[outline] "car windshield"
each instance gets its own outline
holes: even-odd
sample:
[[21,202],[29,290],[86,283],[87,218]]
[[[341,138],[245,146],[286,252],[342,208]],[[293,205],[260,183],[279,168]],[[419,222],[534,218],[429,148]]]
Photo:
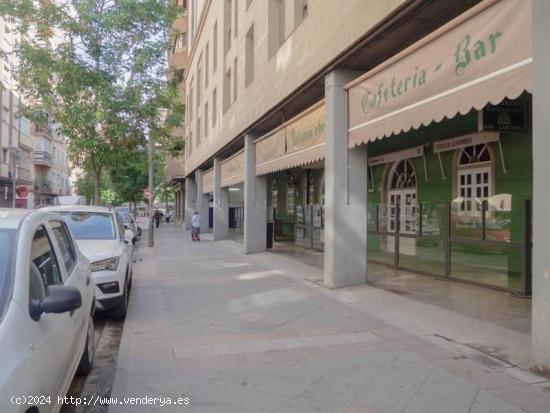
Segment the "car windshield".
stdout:
[[127,211],[119,210],[117,212],[124,223],[128,221],[128,213]]
[[8,230],[0,229],[0,320],[2,319],[7,306],[8,300],[10,296],[13,273],[13,250],[15,243],[14,239],[15,235],[15,230]]
[[115,227],[112,214],[108,213],[86,212],[78,212],[63,212],[61,213],[64,217],[74,238],[78,240],[111,240],[116,239]]

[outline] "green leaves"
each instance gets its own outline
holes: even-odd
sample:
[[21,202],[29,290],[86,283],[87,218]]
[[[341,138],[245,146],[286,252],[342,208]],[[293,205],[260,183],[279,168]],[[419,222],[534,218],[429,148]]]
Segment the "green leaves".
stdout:
[[[44,124],[47,113],[59,123],[60,130],[69,140],[71,161],[95,175],[98,193],[102,170],[112,171],[119,166],[115,163],[122,158],[136,160],[128,153],[138,153],[149,136],[162,142],[170,140],[172,129],[183,124],[183,104],[179,101],[177,82],[167,77],[167,53],[172,22],[176,16],[176,6],[171,0],[68,0],[63,2],[23,0],[0,0],[1,15],[14,17],[21,41],[14,52],[20,63],[16,76],[23,98],[28,105],[24,114],[40,125]],[[167,114],[162,119],[158,113]]]

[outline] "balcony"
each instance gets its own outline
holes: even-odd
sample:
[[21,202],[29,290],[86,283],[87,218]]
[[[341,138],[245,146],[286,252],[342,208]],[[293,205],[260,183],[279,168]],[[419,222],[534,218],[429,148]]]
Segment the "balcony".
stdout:
[[171,155],[167,154],[165,160],[166,158],[166,182],[170,182],[176,180],[185,178],[185,161],[183,155],[181,156],[175,157]]
[[35,151],[34,154],[34,164],[37,165],[42,165],[51,167],[52,165],[52,154],[46,151]]
[[46,137],[51,139],[52,137],[52,130],[50,126],[48,125],[41,126],[35,125],[34,132],[35,136],[46,136]]
[[50,181],[46,179],[36,179],[34,183],[34,190],[39,192],[48,193],[53,193],[53,189]]

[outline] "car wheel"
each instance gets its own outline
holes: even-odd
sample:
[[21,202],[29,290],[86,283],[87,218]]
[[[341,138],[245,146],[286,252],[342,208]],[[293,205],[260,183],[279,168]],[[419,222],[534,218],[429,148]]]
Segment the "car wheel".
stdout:
[[92,370],[95,353],[95,330],[94,325],[93,316],[94,315],[90,314],[89,319],[86,339],[85,348],[76,373],[78,375],[86,375]]
[[111,310],[111,314],[113,318],[119,319],[123,319],[126,317],[128,305],[129,295],[129,285],[128,280],[129,279],[125,280],[124,290],[121,302],[115,307]]

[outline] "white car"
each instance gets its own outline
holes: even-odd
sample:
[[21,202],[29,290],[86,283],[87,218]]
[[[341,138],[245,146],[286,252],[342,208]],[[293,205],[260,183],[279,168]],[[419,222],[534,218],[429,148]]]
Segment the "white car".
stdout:
[[115,212],[105,207],[98,207],[73,205],[69,206],[48,207],[42,209],[56,212],[63,216],[80,249],[91,263],[92,277],[96,287],[95,293],[98,310],[109,311],[114,318],[124,318],[127,312],[129,293],[131,286],[132,276],[133,242],[134,235],[132,231],[125,229],[119,215]]
[[61,216],[50,212],[15,209],[0,209],[0,404],[2,413],[38,412],[43,413],[58,412],[61,406],[57,397],[65,397],[75,373],[86,374],[91,370],[94,357],[94,288],[91,278],[89,262],[79,250]]

